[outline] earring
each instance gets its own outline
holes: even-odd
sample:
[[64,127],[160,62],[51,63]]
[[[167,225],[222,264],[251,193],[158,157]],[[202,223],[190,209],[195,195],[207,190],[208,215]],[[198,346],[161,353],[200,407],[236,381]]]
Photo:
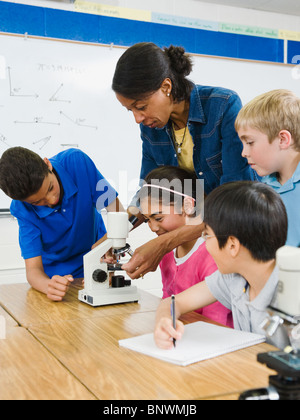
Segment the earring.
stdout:
[[167,97],[170,97],[170,93],[167,93]]

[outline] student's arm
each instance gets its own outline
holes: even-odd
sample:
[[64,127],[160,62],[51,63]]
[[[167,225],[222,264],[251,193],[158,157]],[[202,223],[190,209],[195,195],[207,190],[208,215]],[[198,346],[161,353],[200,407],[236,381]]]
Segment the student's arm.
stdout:
[[158,237],[148,242],[135,250],[134,254],[130,261],[122,267],[132,279],[136,279],[145,274],[151,271],[155,271],[163,257],[178,246],[186,242],[196,239],[200,237],[204,228],[204,224],[203,223],[196,225],[186,225]]
[[30,285],[35,289],[47,295],[50,300],[57,301],[61,301],[67,292],[69,288],[70,283],[74,280],[71,275],[61,276],[54,276],[50,279],[44,271],[42,260],[41,256],[25,260],[26,272],[27,280]]
[[216,300],[207,286],[205,281],[204,281],[195,285],[176,296],[175,301],[177,323],[176,326],[176,331],[173,326],[171,315],[171,297],[163,300],[157,310],[156,317],[156,322],[154,334],[154,338],[157,346],[163,349],[171,349],[173,344],[172,343],[173,338],[177,340],[180,340],[184,331],[183,323],[178,320],[184,314],[214,303]]
[[123,206],[119,199],[118,200],[118,196],[113,202],[106,207],[107,212],[126,212],[126,211]]

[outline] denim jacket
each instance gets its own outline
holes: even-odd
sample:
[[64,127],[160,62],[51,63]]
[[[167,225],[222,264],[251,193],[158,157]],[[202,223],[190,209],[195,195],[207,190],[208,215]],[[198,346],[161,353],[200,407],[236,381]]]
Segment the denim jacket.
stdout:
[[[199,179],[203,179],[206,194],[210,193],[213,189],[223,183],[238,180],[254,180],[259,179],[257,175],[249,166],[246,159],[241,156],[242,150],[242,144],[234,128],[234,122],[242,105],[239,96],[234,92],[224,88],[195,85],[192,91],[190,99],[190,107],[188,121],[188,127],[194,143],[193,161],[195,170]],[[175,148],[172,139],[172,125],[170,121],[163,129],[156,128],[152,129],[141,124],[141,138],[143,142],[142,153],[142,164],[140,178],[142,181],[150,171],[160,166],[168,165],[179,166]]]

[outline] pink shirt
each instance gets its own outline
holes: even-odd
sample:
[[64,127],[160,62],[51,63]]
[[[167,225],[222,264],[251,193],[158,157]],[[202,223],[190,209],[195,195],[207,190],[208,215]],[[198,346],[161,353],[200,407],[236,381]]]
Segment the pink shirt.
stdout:
[[[202,281],[216,271],[217,267],[213,259],[206,249],[205,243],[202,238],[199,238],[191,251],[184,257],[179,259],[175,257],[175,250],[165,255],[160,264],[163,287],[163,299],[179,293]],[[231,311],[218,302],[212,304],[197,310],[197,312],[208,318],[230,327],[233,327],[233,321]]]

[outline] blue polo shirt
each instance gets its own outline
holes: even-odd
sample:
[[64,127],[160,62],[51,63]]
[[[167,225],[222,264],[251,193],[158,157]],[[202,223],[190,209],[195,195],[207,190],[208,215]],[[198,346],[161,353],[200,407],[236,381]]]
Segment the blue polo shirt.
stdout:
[[268,176],[262,177],[262,182],[263,182],[271,187],[279,194],[285,205],[287,213],[288,219],[288,233],[286,245],[298,247],[300,246],[300,163],[299,163],[296,170],[291,178],[283,185],[280,184],[277,179],[276,174],[272,174]]
[[19,227],[19,241],[23,258],[27,259],[42,256],[45,273],[51,278],[54,275],[64,275],[71,274],[76,278],[83,278],[83,255],[90,251],[93,244],[106,233],[105,226],[100,211],[114,201],[117,196],[116,192],[99,172],[91,159],[79,149],[69,149],[49,159],[62,185],[64,193],[62,203],[53,208],[42,206],[36,206],[20,201],[12,201],[10,213],[18,219]]

